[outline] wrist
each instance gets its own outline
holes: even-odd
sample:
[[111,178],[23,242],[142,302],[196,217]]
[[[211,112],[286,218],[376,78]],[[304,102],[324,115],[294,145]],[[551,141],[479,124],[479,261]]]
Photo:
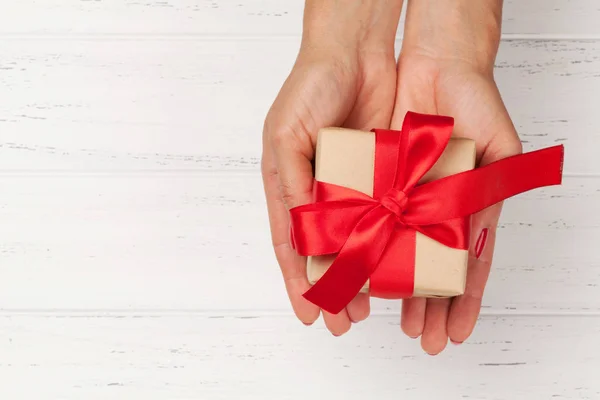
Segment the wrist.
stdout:
[[394,54],[394,45],[398,23],[402,7],[402,0],[306,0],[303,26],[302,49],[333,51],[382,52]]
[[425,56],[438,61],[458,64],[485,73],[492,73],[499,45],[501,32],[502,0],[413,0],[409,3],[407,14],[402,52],[410,54]]

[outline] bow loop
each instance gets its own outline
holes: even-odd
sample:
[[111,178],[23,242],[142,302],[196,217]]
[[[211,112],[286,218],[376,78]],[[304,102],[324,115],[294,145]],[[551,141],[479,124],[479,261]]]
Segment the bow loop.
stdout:
[[444,151],[453,131],[454,119],[449,117],[437,116],[433,118],[429,115],[408,112],[404,120],[399,148],[399,157],[394,187],[399,188],[408,193],[416,186],[421,179],[433,166],[438,160]]

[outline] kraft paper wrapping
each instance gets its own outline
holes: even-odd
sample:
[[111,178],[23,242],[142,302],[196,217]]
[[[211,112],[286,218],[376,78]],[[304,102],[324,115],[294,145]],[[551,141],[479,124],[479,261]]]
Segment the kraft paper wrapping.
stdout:
[[[315,162],[315,178],[320,181],[352,188],[372,196],[374,171],[375,141],[375,133],[339,128],[326,128],[320,130],[318,134]],[[468,256],[468,250],[453,249],[437,242],[417,232],[414,292],[414,297],[449,297],[464,294]],[[468,170],[473,169],[475,165],[475,142],[469,139],[452,138],[441,157],[428,173],[419,182],[423,183]],[[307,267],[308,279],[312,285],[323,275],[334,259],[334,255],[308,257]],[[360,291],[369,292],[369,281]]]

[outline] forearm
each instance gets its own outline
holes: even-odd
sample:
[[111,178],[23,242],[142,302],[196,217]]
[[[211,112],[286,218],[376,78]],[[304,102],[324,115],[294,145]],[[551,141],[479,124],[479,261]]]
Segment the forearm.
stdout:
[[356,49],[368,51],[393,51],[398,22],[402,8],[402,0],[306,0],[305,6],[303,30],[303,46],[336,49]]
[[492,70],[498,49],[501,31],[502,7],[503,0],[409,0],[404,36],[403,51],[416,52],[438,59],[459,60],[471,64],[476,68],[488,72]]

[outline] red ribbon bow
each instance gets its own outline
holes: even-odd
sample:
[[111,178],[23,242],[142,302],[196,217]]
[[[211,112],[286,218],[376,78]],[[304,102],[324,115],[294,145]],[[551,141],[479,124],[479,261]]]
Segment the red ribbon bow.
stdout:
[[407,298],[413,295],[416,231],[421,233],[449,247],[467,250],[469,242],[470,215],[517,194],[536,188],[562,183],[563,145],[507,158],[483,167],[419,185],[417,183],[440,157],[450,138],[453,128],[453,118],[408,112],[401,131],[376,130],[375,168],[373,198],[351,188],[315,181],[315,202],[290,209],[292,245],[300,255],[313,256],[338,253],[333,263],[322,277],[303,296],[329,313],[337,314],[354,298],[369,279],[371,296],[385,298]]

